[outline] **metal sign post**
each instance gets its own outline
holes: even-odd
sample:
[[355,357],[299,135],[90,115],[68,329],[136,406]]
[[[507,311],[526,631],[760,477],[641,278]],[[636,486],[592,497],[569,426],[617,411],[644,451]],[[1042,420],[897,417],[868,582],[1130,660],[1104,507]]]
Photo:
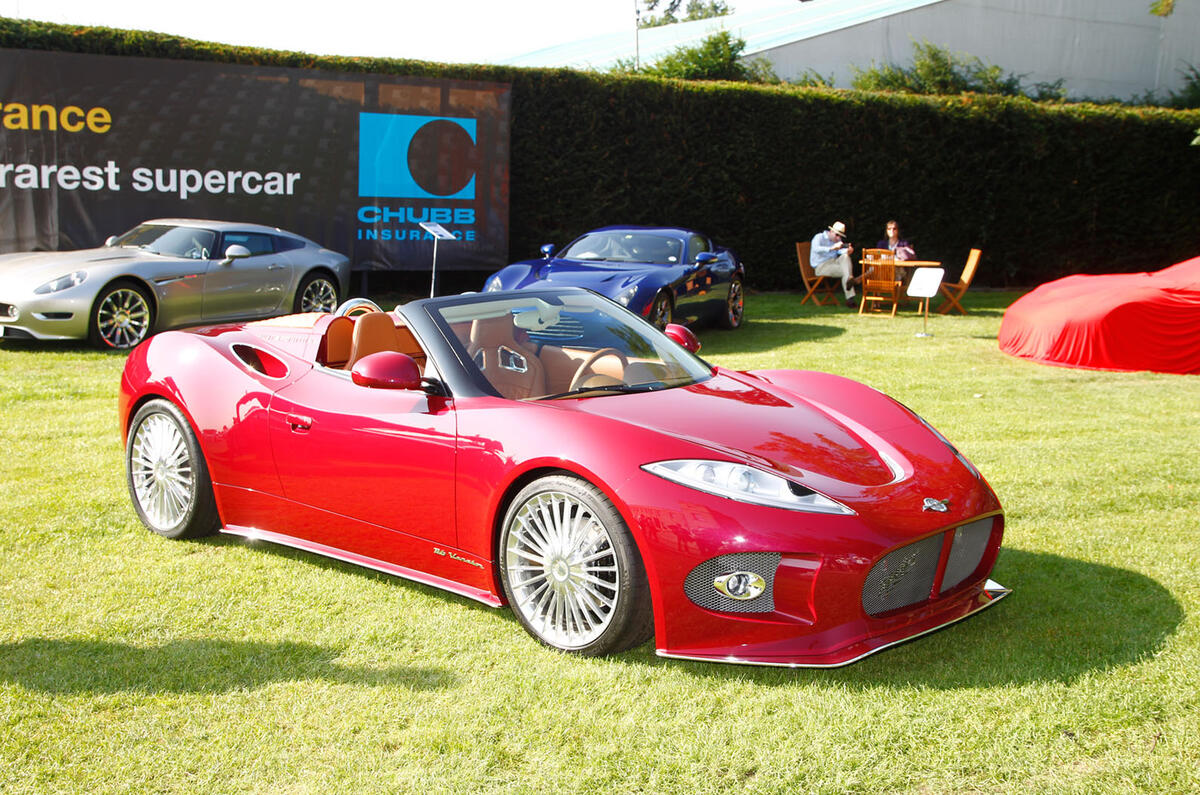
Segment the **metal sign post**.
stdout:
[[916,268],[906,291],[907,296],[921,298],[924,308],[923,331],[914,336],[921,337],[928,337],[933,336],[927,333],[927,326],[929,302],[937,293],[945,272],[944,268],[930,267]]
[[456,240],[455,236],[438,223],[434,222],[420,222],[419,225],[422,229],[433,236],[434,240],[432,268],[431,271],[431,285],[430,298],[435,297],[436,285],[436,272],[437,252],[438,242],[441,240]]

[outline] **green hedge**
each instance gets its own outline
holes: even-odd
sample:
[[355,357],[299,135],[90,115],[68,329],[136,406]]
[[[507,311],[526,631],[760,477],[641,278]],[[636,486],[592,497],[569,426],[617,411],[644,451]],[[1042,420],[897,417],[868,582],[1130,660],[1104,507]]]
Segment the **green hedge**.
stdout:
[[985,251],[977,284],[1031,285],[1070,273],[1153,270],[1200,253],[1200,149],[1188,146],[1200,124],[1200,112],[1083,104],[1038,104],[1026,99],[982,96],[929,97],[718,83],[696,83],[559,70],[440,64],[406,60],[325,57],[205,43],[156,34],[0,19],[0,47],[184,59],[331,70],[510,82],[513,86],[510,257],[533,257],[542,242],[562,243],[593,226],[618,223],[674,224],[699,228],[738,251],[747,264],[751,288],[774,289],[797,285],[794,241],[807,239],[837,218],[846,222],[857,245],[874,245],[887,218],[898,218],[923,258],[942,259],[954,279],[971,246]]

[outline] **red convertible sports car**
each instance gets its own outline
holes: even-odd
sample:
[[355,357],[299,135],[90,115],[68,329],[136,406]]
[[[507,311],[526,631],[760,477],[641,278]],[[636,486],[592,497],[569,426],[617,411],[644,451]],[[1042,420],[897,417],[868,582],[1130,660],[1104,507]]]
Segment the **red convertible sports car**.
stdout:
[[1005,524],[997,497],[976,469],[945,438],[903,405],[866,386],[834,375],[784,370],[740,372],[712,366],[693,353],[698,344],[687,329],[670,325],[664,333],[611,301],[580,288],[466,294],[415,301],[388,313],[359,298],[335,311],[159,334],[134,350],[125,365],[120,402],[130,494],[139,517],[153,531],[172,538],[220,531],[291,546],[434,585],[496,607],[509,605],[524,628],[550,648],[590,655],[618,652],[653,638],[660,656],[782,666],[838,666],[968,617],[1008,593],[990,579]]

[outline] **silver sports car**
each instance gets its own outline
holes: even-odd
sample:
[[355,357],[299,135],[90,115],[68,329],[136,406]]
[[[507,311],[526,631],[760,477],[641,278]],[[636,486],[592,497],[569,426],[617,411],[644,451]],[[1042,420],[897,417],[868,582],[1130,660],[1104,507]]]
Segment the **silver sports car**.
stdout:
[[99,347],[132,348],[155,331],[196,324],[305,312],[329,312],[349,288],[350,268],[348,258],[307,239],[277,228],[251,224],[189,219],[160,219],[145,222],[119,237],[111,237],[102,248],[67,252],[14,253],[0,256],[0,337],[32,339],[88,338]]

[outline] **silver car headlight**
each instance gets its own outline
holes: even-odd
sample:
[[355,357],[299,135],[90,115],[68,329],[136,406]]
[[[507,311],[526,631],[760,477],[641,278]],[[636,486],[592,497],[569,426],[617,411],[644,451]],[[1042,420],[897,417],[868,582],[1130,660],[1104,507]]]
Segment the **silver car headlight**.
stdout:
[[503,290],[502,282],[499,276],[494,276],[486,283],[485,292],[497,292]]
[[628,306],[629,304],[638,293],[638,285],[633,285],[620,292],[615,299],[617,302],[623,306]]
[[66,275],[37,287],[33,292],[40,295],[62,291],[78,285],[84,282],[87,276],[85,271],[79,270]]
[[646,464],[641,467],[647,472],[697,490],[742,502],[797,511],[849,515],[854,513],[851,509],[827,497],[790,480],[753,467],[731,462],[708,460],[673,460]]

